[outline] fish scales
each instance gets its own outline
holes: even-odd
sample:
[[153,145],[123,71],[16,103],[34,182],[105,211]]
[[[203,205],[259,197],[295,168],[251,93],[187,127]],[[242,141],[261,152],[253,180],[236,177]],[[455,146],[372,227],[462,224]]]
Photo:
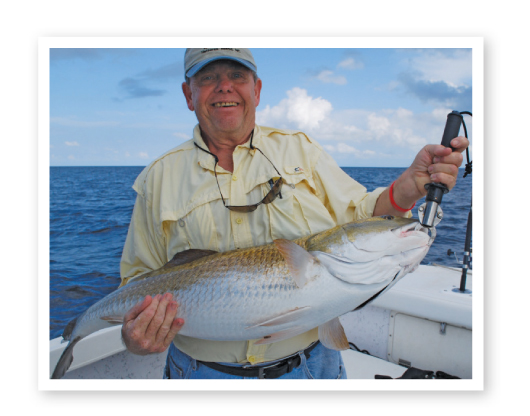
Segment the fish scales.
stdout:
[[51,378],[60,378],[67,371],[72,359],[73,349],[80,339],[98,330],[118,323],[129,309],[146,297],[171,292],[178,305],[178,316],[186,322],[179,333],[191,337],[215,340],[255,340],[262,344],[279,341],[318,327],[320,340],[329,348],[340,349],[349,348],[338,318],[388,289],[407,273],[414,270],[428,251],[434,237],[416,220],[383,216],[353,222],[293,241],[279,240],[267,245],[222,253],[200,250],[192,250],[177,255],[162,268],[137,277],[93,305],[75,321],[68,325],[62,337],[71,341],[59,361]]

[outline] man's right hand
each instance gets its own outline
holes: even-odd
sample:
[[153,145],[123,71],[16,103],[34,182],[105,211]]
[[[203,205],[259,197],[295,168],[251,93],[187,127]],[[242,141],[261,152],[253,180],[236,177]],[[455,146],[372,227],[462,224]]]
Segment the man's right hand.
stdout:
[[178,304],[172,300],[171,292],[163,295],[146,296],[142,301],[138,303],[125,314],[122,329],[122,338],[128,350],[134,354],[140,355],[144,355],[163,352],[169,347],[174,337],[181,329],[185,321],[180,318],[176,318]]

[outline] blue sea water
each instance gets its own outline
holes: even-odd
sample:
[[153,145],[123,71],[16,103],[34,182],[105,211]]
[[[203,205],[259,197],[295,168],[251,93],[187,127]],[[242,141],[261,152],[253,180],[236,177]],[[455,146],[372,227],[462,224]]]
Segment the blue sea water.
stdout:
[[[95,302],[117,288],[120,283],[119,264],[136,195],[131,186],[143,167],[50,167],[50,339],[60,336],[67,323]],[[444,218],[437,228],[437,238],[422,264],[436,263],[451,266],[457,266],[455,257],[447,255],[447,249],[453,249],[461,260],[464,247],[466,225],[471,201],[472,177],[461,178],[464,170],[460,170],[457,186],[442,199]],[[386,187],[403,172],[404,168],[343,168],[346,173],[362,184],[370,191],[378,187]],[[417,217],[417,212],[415,208],[412,213]]]

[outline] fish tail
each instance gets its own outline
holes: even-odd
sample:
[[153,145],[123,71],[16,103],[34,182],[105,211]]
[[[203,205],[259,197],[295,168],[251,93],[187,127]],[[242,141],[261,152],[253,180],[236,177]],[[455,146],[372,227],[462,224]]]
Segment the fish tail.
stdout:
[[51,377],[51,379],[59,379],[63,377],[66,372],[69,368],[73,360],[73,350],[75,346],[83,337],[77,336],[72,340],[63,352],[59,360]]

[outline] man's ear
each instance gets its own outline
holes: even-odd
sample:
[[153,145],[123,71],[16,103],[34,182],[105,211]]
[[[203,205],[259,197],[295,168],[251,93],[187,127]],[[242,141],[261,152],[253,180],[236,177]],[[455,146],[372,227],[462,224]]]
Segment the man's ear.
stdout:
[[254,88],[255,96],[255,105],[256,107],[259,105],[260,99],[260,94],[262,86],[262,82],[260,78],[259,77],[256,81]]
[[192,98],[192,91],[189,85],[185,82],[182,85],[182,89],[185,97],[186,99],[187,105],[190,111],[194,111],[194,108]]

